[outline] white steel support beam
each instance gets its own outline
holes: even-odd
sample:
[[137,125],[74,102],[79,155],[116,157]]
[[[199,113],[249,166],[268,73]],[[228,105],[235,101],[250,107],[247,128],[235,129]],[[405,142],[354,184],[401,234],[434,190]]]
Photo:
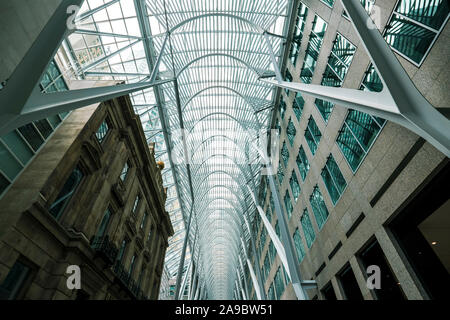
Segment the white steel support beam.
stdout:
[[242,271],[244,287],[247,298],[248,300],[250,297],[250,292],[249,292],[247,283],[246,279],[246,275],[245,273],[243,264],[242,259],[240,255],[238,255],[239,263],[241,271]]
[[302,93],[337,104],[344,107],[353,109],[383,118],[401,125],[422,137],[448,157],[450,157],[450,121],[427,101],[418,90],[373,22],[361,4],[359,0],[341,0],[345,9],[369,56],[383,84],[383,90],[379,92],[368,92],[355,89],[329,87],[318,85],[267,79],[261,79],[261,81],[280,87]]
[[92,30],[80,29],[76,29],[74,32],[74,33],[91,35],[98,36],[113,37],[120,38],[124,38],[141,40],[142,38],[138,36],[129,35],[123,34],[119,34],[113,33],[103,32]]
[[264,289],[263,287],[260,287],[253,269],[245,244],[242,238],[241,239],[241,243],[243,248],[250,274],[253,284],[255,292],[256,292],[257,300],[262,300],[262,293]]
[[0,92],[0,135],[5,134],[16,128],[35,120],[39,120],[58,113],[67,112],[75,109],[121,96],[158,85],[171,80],[147,82],[74,90],[51,93],[42,93],[39,84],[43,75],[63,40],[71,31],[67,29],[67,20],[70,16],[67,9],[71,5],[80,6],[83,0],[63,0],[11,76],[7,81],[5,86]]
[[247,296],[244,289],[243,282],[241,277],[240,268],[237,268],[236,271],[237,275],[237,279],[239,283],[239,284],[242,294],[244,300],[248,300]]
[[193,276],[191,282],[191,286],[190,288],[188,300],[192,300],[195,294],[195,291],[197,287],[198,276],[198,272],[196,267],[194,263],[192,270],[193,270]]
[[200,290],[201,286],[200,281],[199,281],[196,287],[195,294],[193,299],[196,300],[198,300],[200,292]]
[[[261,269],[259,263],[260,259],[259,252],[256,250],[255,237],[254,233],[248,221],[247,217],[248,213],[247,214],[243,216],[246,225],[250,236],[250,243],[252,247],[252,251],[254,252],[257,262],[255,268],[256,266],[256,275],[258,283],[260,288],[264,288],[264,283],[263,281]],[[264,290],[259,294],[261,295],[261,299],[265,301],[266,297]]]
[[[165,38],[157,60],[153,61],[154,46],[151,40],[152,33],[151,32],[150,23],[146,13],[147,11],[145,0],[134,0],[138,21],[143,39],[146,56],[149,67],[149,70],[153,65],[153,70],[150,76],[150,81],[154,81],[157,77],[159,72],[159,66],[166,47],[167,40],[169,39],[167,34]],[[170,165],[173,171],[173,178],[175,182],[175,186],[177,191],[177,196],[180,197],[180,190],[174,164],[172,157],[171,146],[168,136],[167,127],[162,102],[158,88],[154,91],[159,115]],[[194,200],[192,195],[192,200],[188,226],[186,228],[186,232],[179,264],[177,278],[175,299],[178,295],[181,278],[180,269],[182,273],[185,261],[185,255],[189,238],[190,223],[192,215]],[[200,283],[197,283],[197,291],[195,295],[194,300],[198,298]],[[190,245],[191,250],[194,248]]]
[[189,277],[191,269],[192,263],[192,258],[189,262],[188,266],[182,281],[181,289],[179,293],[177,301],[178,300],[182,300],[183,295],[186,287],[187,279]]
[[284,266],[290,277],[290,274],[287,262],[285,250],[280,240],[271,224],[268,220],[262,208],[258,204],[255,197],[254,193],[252,191],[248,185],[249,192],[254,202],[258,212],[263,222],[264,226],[268,233],[273,243],[280,258],[280,259]]
[[[179,295],[183,270],[185,261],[185,256],[188,243],[189,236],[191,224],[193,213],[194,204],[191,204],[191,208],[187,223],[185,237],[181,254],[180,261],[177,274],[176,286],[175,299],[177,300],[179,299]],[[192,262],[192,258],[191,256],[191,260]]]
[[283,242],[285,250],[288,268],[285,270],[289,270],[290,277],[296,295],[299,300],[304,300],[308,299],[307,295],[302,285],[301,276],[300,271],[298,265],[298,259],[291,235],[290,234],[285,213],[282,207],[280,199],[279,191],[275,183],[271,166],[267,166],[267,177],[269,181],[270,188],[272,193],[277,216],[277,220],[279,224],[282,242]]
[[86,72],[103,63],[114,57],[124,51],[141,42],[140,40],[136,40],[128,45],[117,50],[112,53],[97,60],[86,66],[82,67],[82,72]]
[[75,20],[75,22],[78,22],[83,20],[104,9],[120,1],[121,0],[112,0],[104,4],[86,12],[78,16]]

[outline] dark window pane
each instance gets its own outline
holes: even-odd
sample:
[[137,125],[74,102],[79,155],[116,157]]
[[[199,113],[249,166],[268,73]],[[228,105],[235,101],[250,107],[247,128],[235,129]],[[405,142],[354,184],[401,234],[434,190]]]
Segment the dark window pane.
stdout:
[[34,123],[35,125],[38,129],[41,134],[44,138],[45,139],[47,139],[53,131],[52,127],[46,119],[42,119],[44,120],[35,121]]
[[8,180],[0,173],[0,196],[9,185],[10,184]]
[[28,142],[30,144],[34,151],[37,151],[44,141],[42,137],[40,136],[38,132],[32,124],[27,124],[17,129],[20,131],[20,132]]
[[60,217],[65,208],[65,207],[75,192],[83,177],[84,176],[82,172],[79,167],[76,167],[69,177],[56,199],[50,207],[49,210],[50,214],[57,219]]
[[18,293],[30,272],[30,268],[26,266],[18,261],[16,261],[3,282],[0,287],[0,299],[8,299],[10,300],[16,298]]

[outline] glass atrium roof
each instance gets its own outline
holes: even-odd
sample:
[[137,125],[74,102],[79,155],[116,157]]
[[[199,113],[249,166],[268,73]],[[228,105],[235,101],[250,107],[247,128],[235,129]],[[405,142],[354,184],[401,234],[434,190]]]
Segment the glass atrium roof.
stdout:
[[200,280],[207,290],[209,299],[231,299],[240,259],[247,261],[242,245],[242,240],[248,248],[250,235],[245,220],[251,223],[256,209],[247,186],[256,191],[261,179],[261,158],[258,150],[267,148],[262,138],[270,126],[276,88],[258,80],[262,76],[274,76],[268,41],[278,61],[283,52],[283,41],[288,0],[151,0],[86,0],[78,15],[77,29],[63,44],[71,53],[72,77],[101,80],[122,80],[129,84],[148,80],[154,65],[161,57],[157,78],[174,80],[156,87],[132,94],[131,98],[136,112],[141,118],[147,140],[155,143],[156,159],[164,161],[163,179],[168,191],[166,207],[174,226],[175,234],[170,240],[170,246],[166,256],[166,267],[172,277],[177,274],[187,223],[192,212],[191,230],[189,234],[189,248],[184,266],[185,272],[192,258],[195,263]]

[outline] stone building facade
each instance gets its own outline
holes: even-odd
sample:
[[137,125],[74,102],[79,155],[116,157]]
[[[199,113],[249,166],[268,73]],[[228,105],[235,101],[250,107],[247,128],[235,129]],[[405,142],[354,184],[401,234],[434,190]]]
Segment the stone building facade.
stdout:
[[[339,106],[334,106],[308,96],[282,90],[279,107],[274,116],[274,128],[279,129],[279,169],[276,176],[283,205],[289,220],[289,229],[299,257],[299,267],[303,279],[317,281],[317,289],[308,289],[309,299],[431,299],[448,298],[450,237],[449,204],[449,159],[424,140],[402,126]],[[296,0],[292,30],[294,44],[290,44],[288,58],[283,72],[285,79],[292,81],[377,91],[381,90],[382,85],[358,36],[339,1],[325,0]],[[449,96],[449,81],[444,66],[449,64],[449,44],[448,6],[445,1],[424,1],[422,13],[440,11],[431,29],[418,18],[420,11],[413,15],[403,12],[414,7],[407,1],[376,0],[361,2],[369,12],[376,6],[380,24],[379,29],[393,49],[398,59],[424,97],[437,108],[448,108]],[[263,273],[265,293],[271,299],[295,299],[295,294],[271,240],[261,220],[257,219],[254,225],[258,237],[259,265]],[[263,178],[260,202],[277,232],[277,221],[267,181]],[[379,265],[381,274],[381,289],[370,289],[367,284],[369,265]],[[424,38],[408,37],[408,26]],[[422,40],[419,44],[411,43],[414,39]]]
[[[169,216],[165,209],[166,196],[160,170],[155,161],[152,147],[147,144],[139,118],[134,113],[129,97],[126,96],[72,111],[52,134],[48,140],[0,199],[0,294],[2,299],[157,299],[168,240],[173,231]],[[76,265],[80,268],[81,289],[69,289],[67,281],[72,274],[67,267]]]

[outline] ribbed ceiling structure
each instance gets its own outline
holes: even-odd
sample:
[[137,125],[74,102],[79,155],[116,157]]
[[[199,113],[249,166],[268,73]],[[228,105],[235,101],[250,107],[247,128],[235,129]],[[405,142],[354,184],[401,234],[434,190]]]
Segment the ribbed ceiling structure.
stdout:
[[[274,76],[271,50],[279,63],[283,48],[283,32],[285,28],[288,0],[139,0],[101,1],[87,0],[80,14],[106,6],[89,17],[79,29],[88,29],[94,32],[74,32],[69,44],[75,55],[82,41],[73,37],[83,37],[82,49],[87,50],[95,43],[100,43],[102,52],[100,56],[79,66],[84,77],[100,79],[122,79],[130,83],[148,79],[153,65],[160,59],[158,78],[175,80],[132,96],[136,111],[141,117],[148,140],[156,143],[157,156],[167,163],[165,184],[170,186],[168,210],[171,214],[176,233],[166,259],[167,266],[172,276],[177,272],[184,230],[175,216],[183,217],[186,226],[192,212],[188,259],[193,259],[200,281],[205,288],[209,299],[231,299],[240,262],[247,260],[242,244],[248,247],[250,235],[246,222],[252,222],[256,209],[247,186],[256,192],[261,180],[262,161],[259,151],[267,148],[264,137],[269,128],[276,90],[273,86],[259,81],[260,77]],[[107,38],[116,45],[105,45]],[[127,34],[133,37],[121,37],[117,34]],[[186,272],[189,260],[183,265]],[[112,26],[105,29],[107,22]]]
[[[247,182],[253,189],[260,179],[260,159],[257,148],[263,148],[259,136],[261,129],[264,133],[268,129],[270,110],[274,89],[258,80],[261,75],[273,73],[269,51],[263,31],[283,27],[285,18],[279,19],[286,11],[286,1],[236,1],[197,1],[162,0],[149,2],[148,13],[151,18],[152,29],[158,25],[162,35],[154,37],[155,50],[160,53],[168,31],[170,35],[162,60],[167,69],[167,77],[175,77],[177,84],[171,82],[162,86],[165,110],[173,147],[172,159],[179,164],[174,168],[180,178],[180,195],[186,221],[193,205],[191,244],[198,233],[193,252],[193,257],[202,272],[209,297],[213,299],[231,299],[240,255],[246,261],[241,244],[241,238],[248,244],[250,235],[243,219],[251,219],[255,208],[247,188]],[[281,38],[269,37],[275,52],[280,55]],[[185,128],[186,150],[182,144],[181,122]],[[189,174],[190,170],[192,186],[189,185]],[[177,109],[181,109],[181,121]]]

